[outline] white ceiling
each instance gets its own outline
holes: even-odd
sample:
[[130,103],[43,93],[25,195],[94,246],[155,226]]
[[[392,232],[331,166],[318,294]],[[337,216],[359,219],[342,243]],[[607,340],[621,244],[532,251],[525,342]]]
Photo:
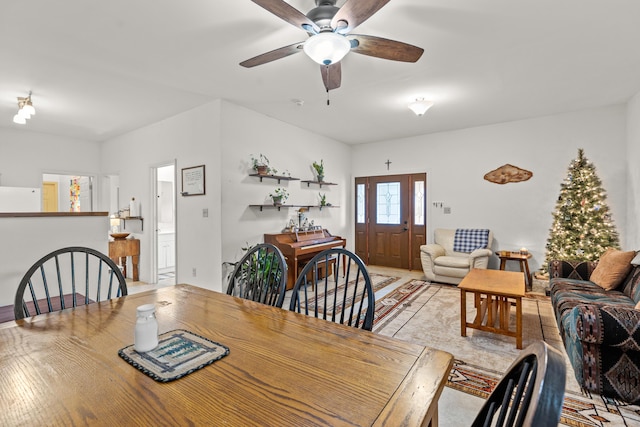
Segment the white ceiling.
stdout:
[[[96,141],[110,138],[220,98],[339,141],[355,144],[490,124],[624,102],[640,90],[640,0],[392,0],[353,32],[406,42],[426,49],[417,64],[396,62],[350,53],[342,62],[342,87],[330,93],[331,103],[328,107],[318,65],[301,53],[247,70],[238,63],[261,53],[307,39],[307,35],[249,0],[33,0],[25,1],[2,1],[0,8],[0,125]],[[12,123],[19,97],[31,90],[37,114],[23,126]],[[436,103],[423,117],[416,117],[406,106],[419,95]],[[314,0],[292,0],[288,3],[305,13],[314,7]],[[301,107],[293,100],[305,100]]]

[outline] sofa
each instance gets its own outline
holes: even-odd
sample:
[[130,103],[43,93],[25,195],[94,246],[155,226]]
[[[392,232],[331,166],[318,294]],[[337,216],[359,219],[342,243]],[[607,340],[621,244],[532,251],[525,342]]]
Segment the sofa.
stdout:
[[[476,268],[487,269],[489,259],[492,254],[491,248],[493,237],[491,230],[481,229],[434,229],[434,243],[420,246],[421,262],[425,276],[428,281],[458,285],[471,269]],[[466,244],[459,245],[456,239],[456,231],[459,238],[465,231],[480,238],[467,239]]]
[[606,290],[591,280],[598,262],[586,262],[554,260],[549,263],[550,281],[550,295],[557,324],[568,356],[575,373],[576,380],[586,390],[633,404],[640,404],[640,310],[635,308],[640,300],[640,265],[630,264],[630,270],[615,289]]

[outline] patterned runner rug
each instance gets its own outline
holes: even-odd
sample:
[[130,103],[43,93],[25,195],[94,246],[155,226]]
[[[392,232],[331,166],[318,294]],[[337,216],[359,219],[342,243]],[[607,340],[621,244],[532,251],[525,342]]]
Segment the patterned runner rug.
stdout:
[[372,331],[376,331],[382,328],[389,322],[396,318],[402,310],[411,305],[411,302],[427,289],[428,282],[417,280],[410,280],[386,294],[379,299],[376,299],[375,306],[373,327]]
[[[400,278],[374,273],[370,273],[374,294],[381,289],[398,280]],[[338,303],[336,307],[336,314],[340,312],[345,308],[351,307],[355,303],[359,303],[361,299],[359,295],[354,302],[353,296],[347,296],[345,303],[343,308],[341,302]],[[320,311],[324,304],[325,294],[322,289],[318,289],[318,298],[319,300],[317,305]],[[329,289],[326,295],[328,302],[332,303],[336,293],[336,289]],[[344,285],[339,285],[337,289],[337,294],[338,301],[342,301],[344,289]],[[310,305],[316,301],[316,296],[310,296],[308,300]],[[354,284],[352,280],[349,285]],[[362,277],[359,281],[363,281]]]

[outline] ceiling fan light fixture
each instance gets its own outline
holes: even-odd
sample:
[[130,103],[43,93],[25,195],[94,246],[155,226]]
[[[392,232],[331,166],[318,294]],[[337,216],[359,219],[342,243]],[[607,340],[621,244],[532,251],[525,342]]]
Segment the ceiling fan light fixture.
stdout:
[[351,44],[346,37],[330,31],[325,31],[312,36],[304,43],[304,52],[313,60],[319,64],[324,65],[330,65],[338,62],[344,58],[351,48]]
[[427,101],[423,99],[425,98],[418,98],[413,102],[408,105],[408,108],[412,110],[417,116],[421,116],[425,114],[426,111],[434,105],[435,104],[431,101]]

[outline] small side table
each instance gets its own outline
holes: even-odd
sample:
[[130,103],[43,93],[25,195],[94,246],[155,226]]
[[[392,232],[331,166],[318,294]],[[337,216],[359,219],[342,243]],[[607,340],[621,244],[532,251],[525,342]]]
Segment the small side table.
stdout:
[[524,273],[525,277],[526,287],[527,291],[532,289],[532,277],[530,272],[528,263],[528,259],[533,256],[529,253],[523,254],[519,252],[504,251],[500,251],[495,253],[500,259],[500,270],[505,270],[506,262],[509,261],[515,261],[519,262],[520,267],[520,271]]
[[115,239],[109,242],[109,257],[118,265],[123,265],[124,269],[123,273],[126,278],[127,273],[126,270],[127,261],[126,263],[126,257],[131,256],[132,260],[132,266],[133,268],[132,277],[134,281],[139,281],[139,270],[138,268],[140,252],[140,240],[136,239]]

